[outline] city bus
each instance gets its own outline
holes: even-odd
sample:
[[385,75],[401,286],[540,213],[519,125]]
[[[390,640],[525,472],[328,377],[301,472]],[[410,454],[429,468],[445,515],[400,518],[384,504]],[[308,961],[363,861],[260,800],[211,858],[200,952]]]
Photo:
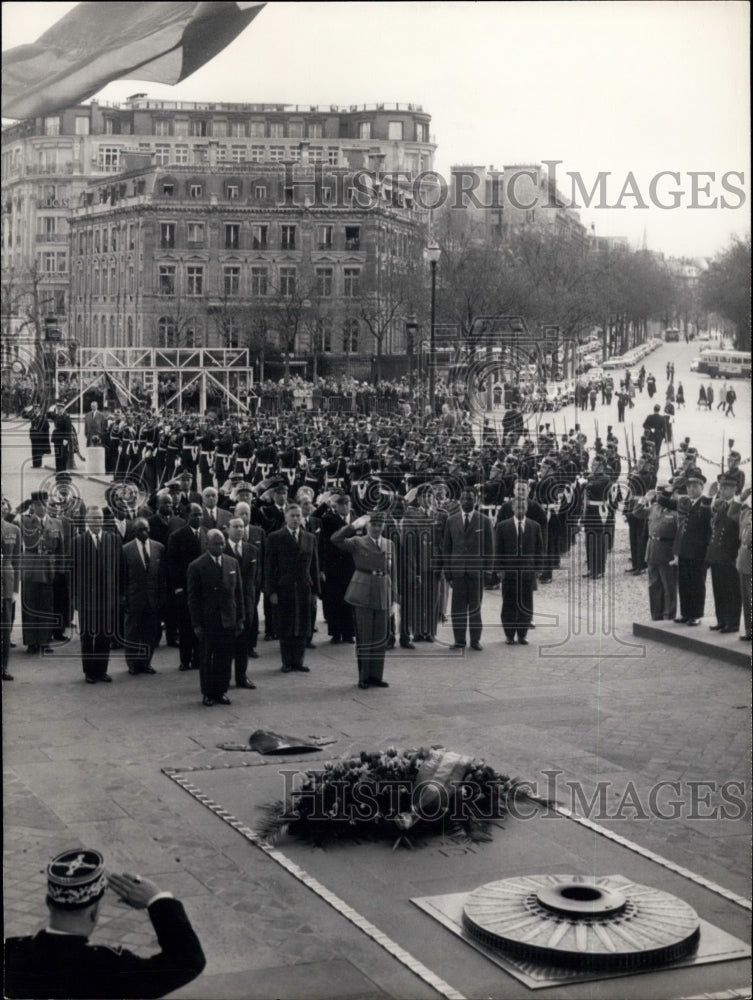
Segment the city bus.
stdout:
[[703,350],[697,361],[697,371],[702,374],[709,374],[712,378],[719,377],[750,377],[751,356],[749,352],[726,350],[712,350]]
[[664,332],[664,338],[665,342],[679,342],[680,338],[680,330],[677,328],[667,328]]

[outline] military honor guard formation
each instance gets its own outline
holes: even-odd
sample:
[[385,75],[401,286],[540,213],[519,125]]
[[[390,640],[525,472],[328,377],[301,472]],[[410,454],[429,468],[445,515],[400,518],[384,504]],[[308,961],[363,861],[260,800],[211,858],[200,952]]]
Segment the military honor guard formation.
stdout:
[[[697,627],[713,605],[712,631],[743,632],[741,640],[750,640],[750,491],[733,441],[720,463],[723,471],[709,480],[688,437],[673,448],[673,422],[653,408],[645,419],[639,448],[607,425],[605,439],[589,439],[579,423],[559,435],[552,424],[525,423],[513,397],[497,428],[487,421],[479,436],[466,409],[453,410],[440,396],[431,414],[371,414],[289,411],[282,419],[262,414],[240,418],[155,413],[107,415],[94,403],[83,425],[88,442],[113,446],[103,504],[86,506],[79,496],[69,459],[78,452],[76,432],[61,405],[54,416],[55,476],[49,489],[33,491],[19,506],[3,505],[3,678],[10,681],[11,630],[18,615],[26,655],[55,656],[78,634],[83,677],[87,684],[110,683],[110,652],[122,648],[129,675],[153,675],[153,653],[162,641],[176,650],[176,669],[197,672],[203,705],[229,704],[228,688],[254,689],[248,666],[265,650],[259,639],[278,642],[282,673],[306,673],[320,615],[330,644],[354,644],[359,687],[387,687],[383,660],[388,649],[416,650],[418,643],[443,643],[437,631],[446,621],[452,628],[451,650],[481,651],[483,602],[501,590],[500,620],[506,644],[529,644],[536,592],[583,552],[582,576],[604,586],[619,512],[628,524],[631,575],[647,575],[649,617]],[[635,383],[652,398],[657,380],[642,368]],[[656,480],[662,458],[674,475]],[[668,388],[676,398],[673,369],[667,365]],[[33,456],[39,432],[32,420]]]

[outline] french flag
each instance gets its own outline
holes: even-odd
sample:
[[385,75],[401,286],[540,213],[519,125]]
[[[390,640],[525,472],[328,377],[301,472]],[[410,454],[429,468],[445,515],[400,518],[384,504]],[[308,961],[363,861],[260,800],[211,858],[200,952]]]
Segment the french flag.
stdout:
[[3,53],[2,78],[2,115],[9,118],[24,119],[47,115],[64,107],[80,103],[98,92],[109,82],[119,79],[134,79],[175,84],[187,78],[216,55],[239,35],[265,6],[265,2],[230,2],[215,0],[206,2],[81,2],[34,43],[16,47]]

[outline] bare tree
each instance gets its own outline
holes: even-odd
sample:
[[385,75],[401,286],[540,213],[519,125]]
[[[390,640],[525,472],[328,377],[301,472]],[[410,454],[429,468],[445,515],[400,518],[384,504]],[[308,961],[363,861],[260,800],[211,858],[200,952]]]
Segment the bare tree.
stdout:
[[375,378],[381,380],[381,363],[388,333],[400,321],[404,322],[414,312],[418,304],[425,296],[423,286],[423,270],[417,258],[396,260],[390,256],[382,267],[379,261],[377,266],[361,284],[360,293],[355,301],[348,300],[349,314],[355,316],[370,333],[374,343],[376,363]]

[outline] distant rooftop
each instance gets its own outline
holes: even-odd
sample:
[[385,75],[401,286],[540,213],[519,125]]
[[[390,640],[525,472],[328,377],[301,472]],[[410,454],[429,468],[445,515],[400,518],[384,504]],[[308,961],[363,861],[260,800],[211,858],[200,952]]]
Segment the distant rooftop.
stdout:
[[329,105],[266,103],[206,102],[175,101],[152,99],[145,95],[140,94],[129,98],[122,102],[88,102],[97,103],[102,107],[127,108],[132,110],[197,111],[224,111],[232,113],[352,113],[380,111],[423,112],[422,105],[411,103],[379,103],[344,105],[333,104]]

